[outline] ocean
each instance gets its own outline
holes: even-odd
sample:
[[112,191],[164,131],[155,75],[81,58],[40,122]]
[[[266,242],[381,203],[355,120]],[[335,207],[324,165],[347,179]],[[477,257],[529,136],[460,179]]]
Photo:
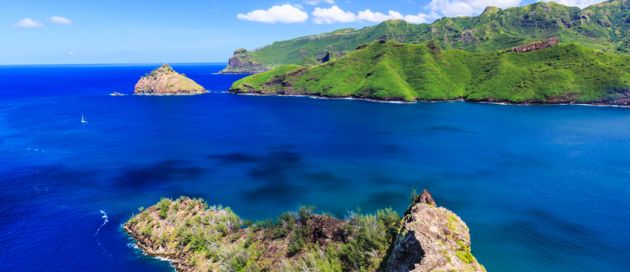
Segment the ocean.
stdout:
[[[413,189],[429,188],[438,204],[456,212],[470,226],[473,253],[489,271],[630,271],[630,109],[580,106],[512,106],[455,102],[403,104],[378,103],[355,100],[332,100],[290,97],[236,96],[225,92],[241,75],[215,75],[224,65],[206,64],[174,64],[174,69],[187,75],[211,91],[208,95],[167,97],[110,97],[112,91],[131,93],[138,78],[159,65],[80,65],[0,66],[0,271],[172,271],[168,263],[142,255],[120,226],[142,207],[148,207],[164,197],[192,196],[205,198],[209,203],[232,207],[242,218],[255,220],[274,217],[287,210],[295,210],[301,205],[312,205],[343,218],[353,211],[368,213],[387,206],[403,213]],[[83,114],[89,124],[79,123]]]

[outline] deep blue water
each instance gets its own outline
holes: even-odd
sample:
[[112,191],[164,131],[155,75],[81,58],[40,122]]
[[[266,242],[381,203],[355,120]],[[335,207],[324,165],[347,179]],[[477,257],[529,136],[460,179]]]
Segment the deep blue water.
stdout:
[[[136,79],[156,66],[103,66],[0,66],[0,271],[169,271],[168,264],[145,257],[132,247],[120,227],[140,206],[150,206],[162,197],[193,196],[232,207],[243,218],[254,219],[272,217],[306,203],[343,217],[350,210],[372,211],[389,206],[403,212],[412,188],[430,188],[438,202],[460,215],[471,228],[474,255],[491,271],[630,271],[630,109],[571,106],[506,106],[464,103],[421,103],[409,105],[301,98],[238,96],[223,93],[238,76],[212,75],[223,67],[215,65],[173,65],[177,69],[216,93],[192,97],[109,97],[111,91],[131,92]],[[81,113],[86,116],[90,124],[80,125]]]

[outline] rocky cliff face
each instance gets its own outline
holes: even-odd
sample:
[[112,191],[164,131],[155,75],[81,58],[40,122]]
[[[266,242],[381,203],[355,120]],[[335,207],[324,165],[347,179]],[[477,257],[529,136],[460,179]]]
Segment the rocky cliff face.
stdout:
[[141,78],[135,86],[134,91],[134,95],[193,95],[206,93],[205,89],[194,81],[188,78],[184,75],[178,73],[171,68],[168,64],[165,64],[160,67],[152,71],[152,72]]
[[130,219],[123,227],[136,241],[139,247],[148,255],[170,259],[178,271],[397,271],[484,271],[470,252],[470,237],[465,223],[453,213],[443,208],[438,208],[429,193],[425,192],[414,201],[402,219],[391,209],[378,210],[374,215],[363,215],[353,214],[343,221],[327,215],[314,214],[311,208],[301,208],[296,212],[284,213],[275,220],[267,220],[247,226],[231,209],[218,206],[209,206],[201,200],[184,197],[176,200],[164,199]]
[[392,251],[386,264],[386,271],[397,272],[403,272],[412,271],[416,272],[433,271],[485,271],[471,253],[470,235],[468,227],[456,214],[442,207],[438,207],[430,194],[425,190],[415,201],[405,214],[402,220],[402,226],[392,247]]
[[220,72],[224,74],[254,74],[264,72],[270,70],[267,66],[257,63],[252,54],[245,49],[237,49],[229,60],[227,67]]
[[542,41],[530,43],[525,45],[512,48],[513,53],[514,52],[529,52],[538,50],[555,46],[559,44],[559,38],[557,37],[552,37],[543,41]]

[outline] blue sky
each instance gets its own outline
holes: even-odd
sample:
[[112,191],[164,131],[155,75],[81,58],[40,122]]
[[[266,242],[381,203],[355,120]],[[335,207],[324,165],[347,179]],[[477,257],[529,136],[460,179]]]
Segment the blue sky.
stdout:
[[[98,1],[76,0],[3,0],[0,9],[0,64],[14,64],[137,63],[190,62],[225,62],[234,49],[241,47],[253,49],[276,41],[348,27],[359,28],[375,24],[382,20],[393,18],[404,19],[414,23],[429,22],[444,16],[477,15],[488,5],[507,7],[527,4],[537,0],[373,0],[369,1],[325,0],[248,1],[190,0],[165,1],[155,0],[118,0]],[[583,7],[602,0],[557,0],[565,4]]]

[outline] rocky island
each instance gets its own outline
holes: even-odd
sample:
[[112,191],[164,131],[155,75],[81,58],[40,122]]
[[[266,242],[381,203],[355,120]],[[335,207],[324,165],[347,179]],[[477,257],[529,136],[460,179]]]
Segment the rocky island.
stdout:
[[176,95],[193,95],[202,94],[207,92],[203,87],[184,75],[176,72],[174,69],[167,64],[165,64],[154,70],[140,79],[135,86],[134,91],[134,95],[151,95],[155,96]]
[[313,208],[303,207],[296,212],[288,212],[281,215],[275,220],[247,223],[236,215],[231,209],[219,206],[209,206],[202,200],[183,197],[176,200],[165,199],[133,216],[123,227],[136,241],[138,246],[149,255],[169,259],[178,271],[397,271],[486,271],[471,254],[469,230],[464,222],[456,215],[447,209],[438,207],[430,194],[425,190],[421,195],[415,196],[409,208],[402,217],[390,209],[380,210],[371,215],[352,214],[347,219],[341,220],[328,215],[315,214]]

